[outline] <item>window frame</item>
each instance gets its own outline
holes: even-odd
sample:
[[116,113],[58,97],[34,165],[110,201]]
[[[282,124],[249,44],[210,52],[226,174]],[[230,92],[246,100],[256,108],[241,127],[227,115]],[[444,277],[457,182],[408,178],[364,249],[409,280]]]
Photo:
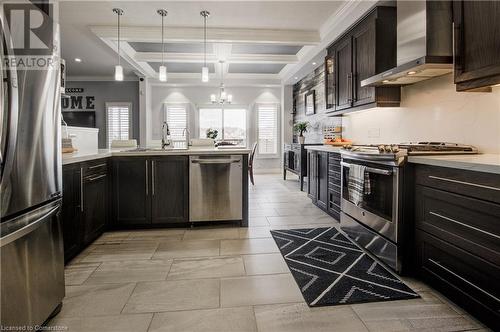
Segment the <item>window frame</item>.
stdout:
[[[163,121],[168,123],[167,118],[168,120],[168,116],[167,114],[168,110],[168,106],[182,106],[184,109],[186,113],[186,127],[190,132],[191,134],[191,130],[189,127],[190,120],[189,111],[189,104],[180,102],[181,103],[169,102],[164,102],[163,104],[163,108],[162,115]],[[188,139],[186,135],[184,139]]]
[[259,108],[262,106],[273,106],[276,110],[275,114],[276,128],[275,126],[276,132],[276,153],[259,153],[259,148],[257,145],[256,156],[259,159],[271,159],[280,158],[280,119],[281,103],[256,103],[255,106],[256,122],[255,120],[256,132],[256,141],[259,142],[260,129],[259,122]]
[[106,112],[105,116],[106,140],[106,144],[107,148],[110,148],[111,146],[109,127],[109,108],[116,107],[127,107],[128,109],[128,140],[133,139],[133,121],[132,116],[133,114],[132,109],[133,103],[131,102],[105,102],[105,112]]
[[[222,112],[221,122],[222,120],[221,126],[222,130],[221,137],[216,140],[225,140],[224,117],[225,110],[232,110],[236,109],[245,111],[245,136],[244,141],[246,145],[248,145],[249,139],[249,135],[251,128],[249,125],[249,118],[248,120],[249,112],[249,108],[247,105],[239,104],[232,104],[223,106],[219,104],[207,104],[203,105],[198,105],[198,113],[197,120],[198,124],[197,133],[200,137],[201,120],[200,122],[201,109],[220,109]],[[199,138],[205,138],[204,136]],[[232,140],[231,138],[227,140]]]

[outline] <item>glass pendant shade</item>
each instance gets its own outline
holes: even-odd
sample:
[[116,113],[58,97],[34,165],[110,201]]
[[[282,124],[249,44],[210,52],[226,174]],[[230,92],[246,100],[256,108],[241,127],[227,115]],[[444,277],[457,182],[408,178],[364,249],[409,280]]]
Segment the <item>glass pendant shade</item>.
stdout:
[[211,94],[210,98],[212,103],[215,103],[216,101],[216,95],[215,94]]
[[116,65],[115,68],[115,81],[123,81],[123,67],[120,65]]
[[227,101],[228,103],[232,103],[232,100],[233,98],[231,94],[230,93],[227,97]]
[[205,66],[203,67],[202,68],[202,82],[207,83],[205,82],[209,82],[209,68]]
[[221,101],[225,101],[227,97],[227,95],[225,91],[223,90],[222,89],[220,96]]
[[164,82],[166,82],[168,78],[167,75],[167,70],[166,66],[162,65],[159,68],[159,81]]

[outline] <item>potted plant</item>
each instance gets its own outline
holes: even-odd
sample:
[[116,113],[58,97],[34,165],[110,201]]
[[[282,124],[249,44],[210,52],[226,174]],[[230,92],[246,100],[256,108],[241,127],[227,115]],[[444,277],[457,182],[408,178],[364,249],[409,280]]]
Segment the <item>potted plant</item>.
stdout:
[[208,129],[207,129],[206,133],[206,137],[214,140],[217,138],[218,134],[218,130],[210,128]]
[[297,133],[299,133],[298,139],[300,144],[304,144],[305,138],[303,135],[304,132],[307,132],[307,128],[309,127],[309,122],[299,122],[294,125],[294,131]]

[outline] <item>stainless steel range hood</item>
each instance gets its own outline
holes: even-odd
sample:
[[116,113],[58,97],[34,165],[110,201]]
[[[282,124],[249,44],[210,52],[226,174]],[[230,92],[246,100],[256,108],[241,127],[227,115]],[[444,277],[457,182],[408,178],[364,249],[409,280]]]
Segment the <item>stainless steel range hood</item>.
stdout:
[[397,1],[397,67],[366,79],[361,82],[361,86],[376,86],[407,85],[450,73],[453,69],[452,20],[452,8],[451,1]]

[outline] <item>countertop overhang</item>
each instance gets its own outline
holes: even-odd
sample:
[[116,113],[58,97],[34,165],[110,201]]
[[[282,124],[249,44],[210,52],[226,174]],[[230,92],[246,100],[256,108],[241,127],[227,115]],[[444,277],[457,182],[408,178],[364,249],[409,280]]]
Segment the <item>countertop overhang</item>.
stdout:
[[250,154],[252,149],[245,148],[241,148],[227,149],[229,148],[220,149],[212,147],[191,147],[187,149],[146,150],[142,151],[134,148],[132,149],[101,149],[91,152],[78,152],[66,154],[63,154],[62,159],[62,164],[64,165],[81,162],[116,156],[126,156],[130,157],[137,156],[161,156],[184,155],[235,155]]

